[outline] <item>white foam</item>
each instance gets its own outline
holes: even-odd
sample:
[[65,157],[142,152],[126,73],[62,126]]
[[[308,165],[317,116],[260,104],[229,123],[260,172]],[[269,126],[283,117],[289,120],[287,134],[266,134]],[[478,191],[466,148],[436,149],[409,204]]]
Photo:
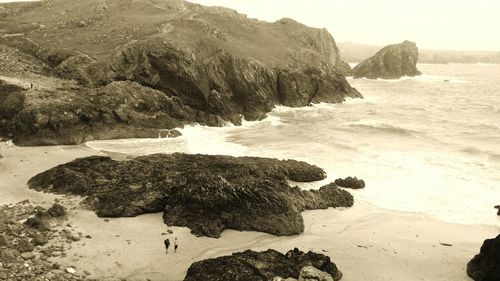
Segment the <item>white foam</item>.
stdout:
[[218,127],[217,128],[198,125],[192,125],[179,130],[183,135],[175,138],[152,138],[130,139],[107,140],[91,141],[86,143],[87,146],[96,150],[130,154],[133,155],[144,155],[158,153],[168,153],[179,152],[197,154],[222,154],[238,156],[245,155],[246,148],[240,145],[226,141],[225,132],[234,128],[234,126]]

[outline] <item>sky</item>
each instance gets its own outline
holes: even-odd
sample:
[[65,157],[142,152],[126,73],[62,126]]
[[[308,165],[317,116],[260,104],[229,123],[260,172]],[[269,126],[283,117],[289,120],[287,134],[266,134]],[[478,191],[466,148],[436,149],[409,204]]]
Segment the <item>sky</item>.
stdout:
[[269,21],[273,21],[285,17],[289,17],[310,26],[317,27],[326,27],[333,36],[337,42],[345,42],[364,43],[374,45],[384,45],[401,42],[407,40],[416,42],[419,48],[428,49],[467,50],[479,50],[500,51],[500,0],[494,0],[347,0],[189,0],[193,2],[208,5],[224,6],[235,9],[253,18]]
[[[326,27],[333,36],[337,42],[347,42],[362,43],[380,46],[409,40],[416,42],[419,48],[428,49],[467,50],[479,50],[500,51],[500,0],[360,0],[189,0],[193,2],[208,5],[224,6],[235,9],[253,18],[269,21],[274,21],[284,17],[292,18],[307,25],[315,27]],[[12,2],[12,0],[0,0],[0,2]]]

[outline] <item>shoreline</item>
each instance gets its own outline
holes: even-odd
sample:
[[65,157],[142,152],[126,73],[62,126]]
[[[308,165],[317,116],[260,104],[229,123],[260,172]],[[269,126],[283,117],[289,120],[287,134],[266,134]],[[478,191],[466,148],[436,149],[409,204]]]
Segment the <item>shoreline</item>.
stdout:
[[[114,280],[122,278],[129,280],[182,280],[188,267],[195,261],[229,254],[247,249],[262,250],[273,248],[281,252],[285,252],[296,247],[304,251],[312,250],[328,255],[344,274],[343,281],[368,280],[470,280],[465,273],[466,264],[479,251],[484,239],[495,237],[500,231],[500,227],[484,225],[462,225],[436,220],[424,214],[402,212],[383,209],[357,199],[352,208],[303,211],[305,230],[301,235],[280,237],[258,232],[240,232],[226,229],[219,239],[193,236],[187,228],[169,227],[163,223],[162,214],[149,214],[131,218],[120,218],[105,220],[96,216],[93,212],[81,209],[77,204],[82,200],[73,196],[62,196],[28,190],[26,183],[31,177],[54,166],[85,156],[106,154],[114,158],[127,158],[127,154],[110,154],[84,146],[20,147],[0,144],[0,198],[0,204],[14,203],[27,199],[36,203],[50,202],[57,198],[63,198],[70,212],[68,222],[79,231],[90,234],[93,239],[73,243],[66,258],[57,258],[60,263],[75,266],[77,271],[87,270],[91,273],[90,277],[102,280]],[[176,254],[171,250],[168,255],[164,253],[163,240],[167,237],[178,237],[180,246]],[[170,229],[174,233],[169,235],[161,235]]]

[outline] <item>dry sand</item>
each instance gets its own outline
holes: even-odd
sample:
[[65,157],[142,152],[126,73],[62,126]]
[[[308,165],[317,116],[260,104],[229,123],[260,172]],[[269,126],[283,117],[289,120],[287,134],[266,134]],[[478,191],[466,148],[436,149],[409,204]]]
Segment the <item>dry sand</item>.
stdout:
[[[69,223],[84,234],[90,234],[92,238],[73,243],[67,257],[60,259],[61,263],[76,267],[77,271],[87,270],[98,280],[182,280],[190,264],[195,261],[229,254],[246,249],[261,250],[273,248],[284,252],[295,247],[305,251],[311,250],[328,254],[344,274],[343,281],[406,280],[453,281],[470,280],[465,273],[466,263],[478,252],[483,240],[498,235],[500,229],[494,226],[462,225],[443,222],[422,215],[385,210],[357,201],[354,207],[343,210],[330,209],[304,212],[305,233],[291,237],[281,237],[255,232],[224,231],[220,239],[192,236],[187,228],[169,227],[163,224],[161,213],[136,217],[105,220],[97,217],[91,212],[77,208],[71,211]],[[27,180],[39,172],[74,159],[99,153],[83,146],[51,147],[10,147],[0,142],[0,154],[4,155],[0,160],[0,204],[12,203],[27,199],[36,202],[50,202],[58,196],[29,191],[26,186]],[[172,249],[166,255],[162,240],[167,237],[179,239],[179,249],[176,254]],[[167,229],[173,230],[174,234],[166,235]],[[439,243],[452,244],[447,246]]]

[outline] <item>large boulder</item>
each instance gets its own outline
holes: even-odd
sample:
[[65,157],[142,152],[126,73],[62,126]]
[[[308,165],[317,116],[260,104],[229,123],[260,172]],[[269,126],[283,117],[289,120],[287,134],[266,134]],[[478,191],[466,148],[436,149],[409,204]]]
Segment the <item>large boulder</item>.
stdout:
[[404,76],[416,76],[422,74],[416,67],[418,56],[418,49],[415,43],[408,41],[404,41],[403,43],[390,45],[383,48],[373,56],[361,62],[352,69],[353,78],[364,78],[375,79],[379,78],[386,79],[398,79]]
[[485,240],[480,250],[480,253],[473,258],[467,265],[467,273],[470,277],[476,281],[496,281],[500,280],[500,234],[496,238],[490,239]]
[[299,182],[310,182],[325,179],[325,172],[317,167],[300,161],[252,157],[241,157],[202,155],[192,155],[176,153],[143,156],[127,161],[115,161],[108,157],[97,156],[78,159],[51,169],[35,176],[29,182],[29,186],[37,190],[65,194],[74,194],[87,197],[82,204],[96,211],[97,215],[103,217],[129,217],[145,213],[164,212],[163,218],[166,224],[189,227],[194,235],[218,237],[224,229],[249,230],[260,231],[278,235],[292,235],[301,233],[304,228],[303,219],[300,212],[307,209],[322,209],[332,207],[348,207],[353,205],[353,197],[347,192],[338,188],[335,184],[326,185],[317,190],[302,190],[295,186],[290,186],[288,180]]
[[[196,281],[200,280],[209,281],[251,281],[286,280],[298,279],[301,280],[314,280],[321,281],[336,280],[341,280],[342,274],[328,256],[312,252],[304,253],[296,248],[289,251],[284,255],[277,251],[270,249],[263,252],[257,252],[249,250],[242,252],[235,253],[230,256],[224,256],[216,258],[199,261],[192,264],[189,268],[184,281]],[[324,277],[324,279],[310,279],[312,275]]]

